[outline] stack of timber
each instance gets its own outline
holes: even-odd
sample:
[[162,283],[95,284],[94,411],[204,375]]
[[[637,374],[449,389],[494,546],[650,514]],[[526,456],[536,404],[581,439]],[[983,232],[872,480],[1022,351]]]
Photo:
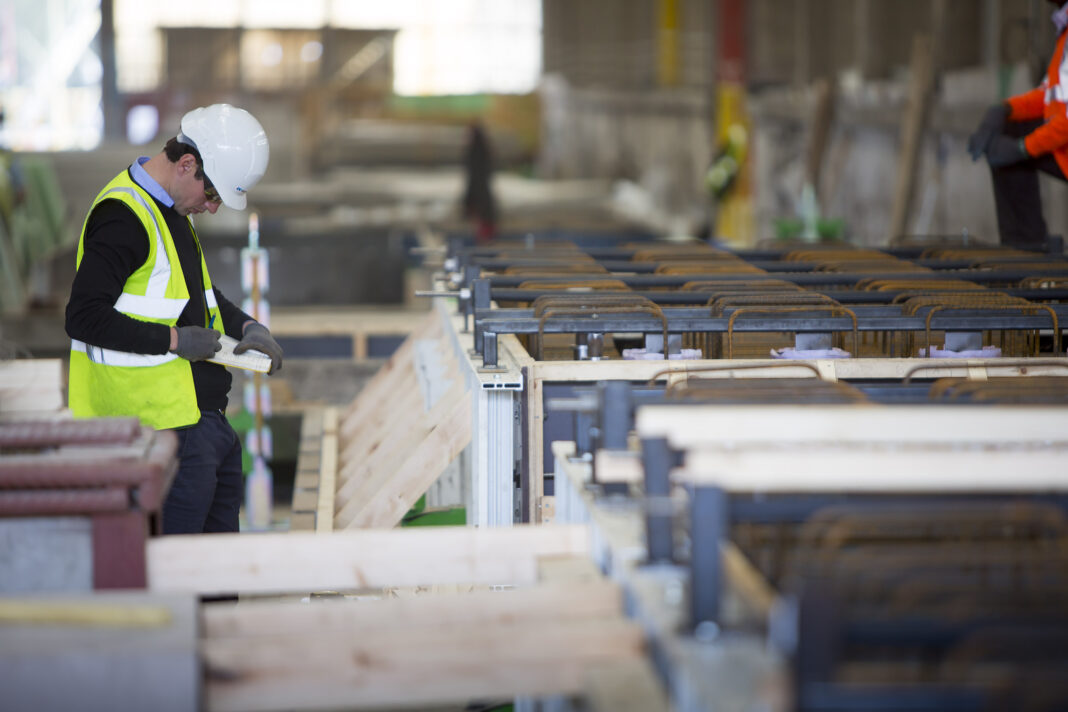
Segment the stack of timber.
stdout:
[[59,359],[16,359],[8,360],[0,358],[0,420],[33,419],[60,417],[65,404],[63,396],[63,362]]
[[154,593],[270,595],[317,592],[309,601],[243,599],[240,604],[205,604],[200,645],[205,674],[206,710],[258,710],[384,709],[564,695],[590,699],[591,709],[609,710],[622,689],[633,699],[630,706],[615,709],[667,710],[666,699],[645,657],[642,628],[622,617],[622,592],[589,564],[590,542],[586,527],[542,527],[487,529],[453,527],[287,534],[175,536],[149,543],[149,589]]

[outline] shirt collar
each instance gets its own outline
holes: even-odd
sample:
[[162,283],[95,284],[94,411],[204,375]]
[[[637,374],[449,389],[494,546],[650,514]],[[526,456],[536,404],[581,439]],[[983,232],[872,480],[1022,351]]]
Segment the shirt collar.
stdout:
[[1059,33],[1063,32],[1068,25],[1068,2],[1064,2],[1061,7],[1052,13],[1052,20],[1056,27],[1058,32]]
[[130,167],[131,175],[134,181],[156,199],[167,207],[174,207],[174,200],[169,195],[147,171],[143,168],[143,164],[151,159],[147,156],[140,156]]

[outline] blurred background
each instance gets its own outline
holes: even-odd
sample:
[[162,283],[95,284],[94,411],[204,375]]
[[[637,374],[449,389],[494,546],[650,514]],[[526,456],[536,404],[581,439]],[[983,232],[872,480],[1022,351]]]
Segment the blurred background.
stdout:
[[[585,0],[395,0],[382,4],[351,0],[192,0],[179,4],[116,0],[1,0],[0,5],[0,143],[6,155],[2,205],[9,216],[0,249],[0,304],[7,315],[63,307],[74,264],[73,252],[87,206],[101,186],[136,156],[156,154],[190,108],[220,101],[247,108],[264,123],[272,145],[267,175],[251,196],[262,242],[274,256],[271,304],[402,304],[415,285],[405,281],[413,246],[474,228],[462,211],[469,132],[477,123],[488,137],[498,236],[545,230],[644,231],[666,236],[698,236],[746,247],[806,234],[878,247],[906,235],[967,234],[996,243],[989,173],[963,150],[968,135],[990,103],[1037,84],[1055,40],[1046,0]],[[248,215],[224,209],[197,219],[217,281],[226,293],[238,293],[238,250],[247,243]],[[1068,218],[1063,184],[1043,183],[1050,232],[1061,233]]]

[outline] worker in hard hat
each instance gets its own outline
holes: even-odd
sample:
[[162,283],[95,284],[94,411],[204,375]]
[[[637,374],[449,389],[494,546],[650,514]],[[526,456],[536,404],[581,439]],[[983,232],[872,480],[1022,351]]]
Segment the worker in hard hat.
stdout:
[[71,339],[68,405],[76,417],[134,416],[155,429],[173,429],[178,437],[179,467],[162,509],[163,533],[236,532],[243,489],[240,440],[224,416],[232,377],[224,366],[206,361],[220,350],[220,333],[239,339],[235,354],[253,349],[271,356],[271,373],[281,368],[284,353],[267,329],[225,298],[212,283],[191,215],[216,212],[221,204],[240,211],[246,207],[246,195],[264,175],[269,159],[269,141],[260,123],[249,112],[222,103],[189,111],[181,120],[181,131],[155,156],[138,158],[107,184],[90,206],[77,249],[77,269],[66,311],[66,330]]
[[974,161],[984,154],[991,169],[1000,242],[1014,247],[1041,250],[1047,247],[1047,226],[1043,216],[1038,177],[1039,170],[1063,181],[1068,173],[1068,57],[1065,53],[1065,43],[1068,36],[1068,1],[1050,0],[1057,8],[1051,17],[1059,35],[1041,86],[988,108],[977,130],[968,139],[968,149]]

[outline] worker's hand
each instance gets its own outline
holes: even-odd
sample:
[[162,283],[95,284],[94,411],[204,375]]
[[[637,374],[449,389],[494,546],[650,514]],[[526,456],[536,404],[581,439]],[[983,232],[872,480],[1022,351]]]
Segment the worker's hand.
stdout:
[[274,373],[282,368],[283,352],[280,346],[274,339],[267,328],[257,322],[251,322],[244,328],[243,337],[234,348],[234,354],[241,354],[251,349],[259,351],[271,357],[271,367],[268,373]]
[[1023,139],[999,135],[992,138],[986,150],[987,161],[990,166],[996,168],[1014,164],[1030,157],[1026,150]]
[[221,349],[219,332],[214,330],[198,326],[185,326],[176,328],[177,334],[177,346],[172,350],[180,357],[190,361],[200,361],[208,359]]
[[973,160],[978,160],[987,149],[993,138],[1002,132],[1010,112],[1009,105],[1001,103],[990,107],[985,113],[984,116],[975,132],[968,138],[967,149]]

